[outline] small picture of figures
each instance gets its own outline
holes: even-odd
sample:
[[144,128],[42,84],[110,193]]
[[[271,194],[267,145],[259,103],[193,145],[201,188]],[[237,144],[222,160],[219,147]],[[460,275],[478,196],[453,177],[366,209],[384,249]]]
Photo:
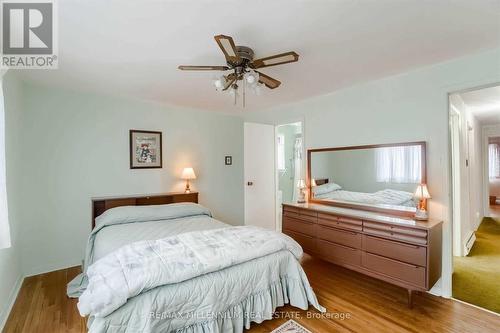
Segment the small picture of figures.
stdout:
[[145,168],[162,168],[162,133],[160,132],[135,130],[130,130],[130,169]]

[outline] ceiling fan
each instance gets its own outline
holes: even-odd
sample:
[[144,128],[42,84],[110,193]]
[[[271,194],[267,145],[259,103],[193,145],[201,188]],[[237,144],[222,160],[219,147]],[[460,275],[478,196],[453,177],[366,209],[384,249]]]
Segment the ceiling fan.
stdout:
[[[281,82],[257,70],[257,69],[289,63],[298,61],[299,55],[292,51],[254,60],[254,52],[251,48],[244,46],[236,46],[231,36],[217,35],[214,38],[225,56],[227,65],[223,66],[188,66],[182,65],[178,67],[180,70],[197,71],[195,70],[206,71],[232,71],[229,73],[218,77],[212,81],[217,91],[228,91],[234,96],[235,104],[238,96],[238,89],[242,85],[243,95],[243,106],[245,106],[245,91],[246,85],[258,95],[262,84],[271,89],[274,89],[280,86]],[[237,83],[241,81],[240,85]]]

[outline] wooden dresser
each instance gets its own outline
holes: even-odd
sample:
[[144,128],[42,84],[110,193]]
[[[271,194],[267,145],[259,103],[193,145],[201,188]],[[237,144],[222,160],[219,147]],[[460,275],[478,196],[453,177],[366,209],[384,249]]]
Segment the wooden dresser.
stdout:
[[316,204],[283,204],[283,216],[282,231],[296,240],[307,253],[333,263],[408,289],[408,305],[412,306],[412,291],[428,291],[441,276],[442,240],[442,223],[438,221],[421,222],[370,212]]

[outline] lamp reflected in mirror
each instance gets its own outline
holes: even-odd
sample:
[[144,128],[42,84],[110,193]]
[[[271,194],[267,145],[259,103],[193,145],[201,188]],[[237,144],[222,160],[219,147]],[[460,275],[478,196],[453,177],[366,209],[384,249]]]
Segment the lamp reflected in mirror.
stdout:
[[303,179],[299,179],[297,183],[297,188],[299,189],[299,193],[297,201],[297,203],[304,203],[306,202],[305,198],[305,194],[304,190],[306,189],[306,185],[304,180]]
[[419,202],[415,215],[415,219],[420,220],[428,220],[427,204],[427,200],[431,198],[431,197],[428,191],[427,186],[426,184],[419,184],[415,192],[414,197],[419,200]]

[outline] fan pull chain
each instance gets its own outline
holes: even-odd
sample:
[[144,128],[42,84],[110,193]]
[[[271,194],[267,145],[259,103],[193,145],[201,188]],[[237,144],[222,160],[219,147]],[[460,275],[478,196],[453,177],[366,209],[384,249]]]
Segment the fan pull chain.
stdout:
[[246,81],[244,77],[243,79],[243,108],[245,108],[246,100]]

